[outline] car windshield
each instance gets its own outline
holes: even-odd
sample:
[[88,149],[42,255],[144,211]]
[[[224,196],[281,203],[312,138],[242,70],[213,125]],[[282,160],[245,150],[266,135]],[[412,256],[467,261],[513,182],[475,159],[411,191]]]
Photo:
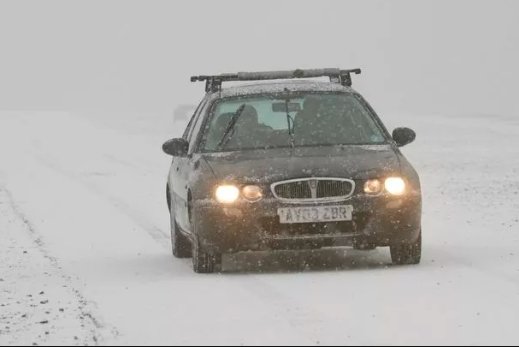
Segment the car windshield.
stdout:
[[355,95],[343,93],[309,93],[293,95],[268,95],[244,97],[226,98],[217,102],[213,109],[205,128],[202,144],[203,151],[210,152],[278,148],[293,146],[319,146],[342,145],[379,144],[386,142],[384,134],[373,118],[372,114]]

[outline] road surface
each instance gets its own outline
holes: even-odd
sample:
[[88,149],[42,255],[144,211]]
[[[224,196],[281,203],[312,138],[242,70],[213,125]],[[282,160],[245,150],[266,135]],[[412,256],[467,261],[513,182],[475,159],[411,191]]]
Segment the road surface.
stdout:
[[182,132],[179,123],[151,114],[56,112],[0,112],[0,344],[304,344],[517,344],[519,337],[519,119],[501,116],[483,115],[448,115],[382,116],[389,126],[407,125],[417,130],[418,141],[402,149],[421,174],[424,197],[424,256],[421,266],[391,267],[388,249],[366,252],[338,249],[302,253],[244,254],[225,258],[223,274],[194,275],[190,260],[176,260],[170,255],[169,224],[164,194],[169,159],[160,150],[163,141]]

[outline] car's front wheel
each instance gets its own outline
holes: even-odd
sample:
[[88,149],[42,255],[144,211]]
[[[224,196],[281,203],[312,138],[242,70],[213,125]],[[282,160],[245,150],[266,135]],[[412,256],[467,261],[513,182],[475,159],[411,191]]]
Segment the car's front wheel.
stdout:
[[408,244],[401,244],[390,246],[390,250],[392,261],[394,265],[414,265],[419,264],[421,260],[422,250],[422,236],[421,232],[416,242]]
[[192,246],[190,240],[184,235],[182,233],[176,222],[175,215],[173,210],[171,206],[170,200],[168,200],[168,204],[170,207],[170,217],[171,223],[170,232],[171,234],[172,252],[175,258],[187,258],[191,257],[192,253]]
[[184,235],[180,231],[177,224],[174,220],[174,217],[172,217],[171,237],[172,245],[172,251],[173,255],[177,258],[190,258],[192,255],[192,246],[190,240]]

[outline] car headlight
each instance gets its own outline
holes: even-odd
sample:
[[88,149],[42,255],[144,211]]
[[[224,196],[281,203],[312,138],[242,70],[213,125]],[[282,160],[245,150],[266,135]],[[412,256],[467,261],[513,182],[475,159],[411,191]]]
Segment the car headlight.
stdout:
[[261,188],[259,186],[253,185],[248,185],[244,187],[243,186],[242,193],[243,197],[248,200],[252,202],[258,201],[259,200],[263,197]]
[[406,185],[404,180],[400,177],[387,177],[384,184],[386,191],[393,195],[399,196],[404,194],[406,190]]
[[380,194],[383,188],[383,186],[382,182],[378,179],[370,179],[365,182],[364,187],[364,191],[366,194],[375,195]]
[[235,186],[233,185],[221,185],[217,187],[215,194],[216,200],[221,203],[225,204],[229,204],[233,203],[237,200],[238,200],[240,194],[240,190]]

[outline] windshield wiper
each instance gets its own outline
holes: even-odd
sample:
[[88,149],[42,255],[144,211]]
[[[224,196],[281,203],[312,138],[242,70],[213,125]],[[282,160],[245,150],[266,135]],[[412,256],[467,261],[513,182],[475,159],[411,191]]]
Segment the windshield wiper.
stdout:
[[295,147],[294,130],[294,119],[291,117],[289,109],[290,96],[290,92],[288,88],[285,88],[286,95],[285,100],[286,113],[288,126],[288,131],[290,139],[290,144],[293,149]]
[[217,146],[218,151],[219,150],[223,149],[230,139],[232,137],[230,136],[233,131],[236,124],[238,120],[246,106],[246,104],[242,104],[233,115],[228,125],[227,126],[223,135]]

